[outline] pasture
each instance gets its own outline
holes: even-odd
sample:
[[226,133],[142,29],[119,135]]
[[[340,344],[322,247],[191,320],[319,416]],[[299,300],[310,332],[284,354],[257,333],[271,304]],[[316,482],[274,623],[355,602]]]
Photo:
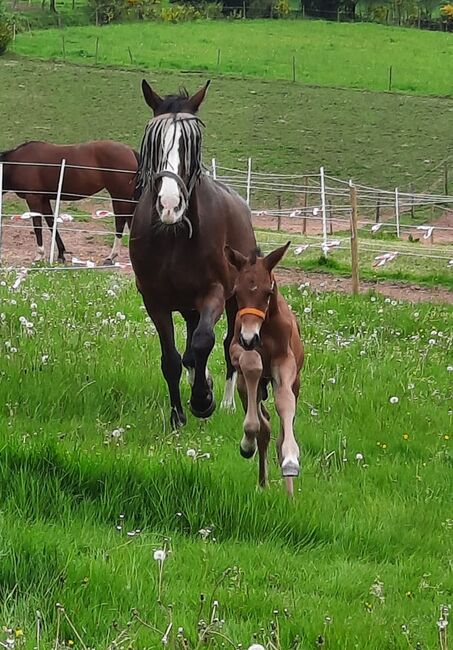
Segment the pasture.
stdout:
[[[84,271],[77,273],[32,274],[13,292],[14,275],[3,275],[0,285],[1,387],[0,431],[3,456],[0,471],[1,511],[0,622],[5,626],[2,639],[13,638],[17,647],[106,648],[123,632],[116,647],[158,647],[169,622],[173,621],[168,647],[202,647],[203,619],[208,627],[209,647],[243,647],[272,638],[276,648],[384,648],[438,648],[439,606],[451,603],[451,521],[449,509],[451,502],[451,307],[426,305],[413,306],[370,294],[357,299],[294,288],[284,290],[300,321],[308,353],[295,429],[301,446],[303,470],[294,502],[287,502],[274,459],[271,465],[271,485],[265,493],[256,491],[257,464],[239,457],[242,415],[217,411],[207,423],[190,418],[187,427],[175,435],[168,430],[165,384],[160,376],[158,342],[130,278]],[[210,363],[218,402],[223,388],[223,361],[218,344]],[[168,550],[161,577],[152,553],[164,547]],[[189,644],[176,638],[180,626]],[[214,600],[219,602],[210,624]]]
[[453,52],[453,41],[450,34],[389,27],[373,24],[339,24],[323,21],[245,21],[200,21],[178,24],[163,24],[152,22],[106,26],[100,29],[92,26],[21,34],[14,47],[18,53],[46,59],[63,60],[63,39],[65,60],[86,63],[95,63],[96,41],[99,37],[97,61],[101,64],[140,67],[152,70],[185,70],[239,76],[253,76],[269,79],[292,80],[292,58],[296,59],[296,79],[304,84],[320,86],[357,88],[382,92],[388,89],[389,66],[393,67],[393,90],[415,94],[448,95],[453,94],[451,59]]

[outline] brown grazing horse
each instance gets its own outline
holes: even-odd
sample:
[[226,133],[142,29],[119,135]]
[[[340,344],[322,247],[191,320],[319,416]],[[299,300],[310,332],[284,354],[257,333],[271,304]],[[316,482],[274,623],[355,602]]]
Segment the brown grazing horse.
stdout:
[[[13,192],[26,201],[31,212],[38,213],[32,217],[38,249],[35,260],[44,260],[44,252],[42,232],[42,215],[51,230],[54,219],[50,201],[56,199],[62,159],[66,160],[61,199],[67,201],[76,201],[106,189],[110,194],[115,215],[115,230],[116,234],[112,250],[106,262],[113,261],[118,254],[125,225],[130,225],[135,206],[134,202],[135,176],[138,165],[138,153],[126,145],[111,141],[94,141],[80,144],[62,145],[38,141],[32,141],[21,144],[14,149],[0,153],[0,162],[3,162],[3,192]],[[59,261],[64,262],[65,247],[57,230],[56,239]]]
[[272,271],[289,248],[289,242],[264,257],[257,257],[256,253],[247,257],[227,246],[225,252],[227,259],[239,272],[234,291],[238,306],[233,339],[230,348],[231,361],[238,372],[238,389],[246,416],[244,422],[244,434],[240,446],[241,455],[246,458],[253,457],[258,445],[259,459],[259,484],[264,487],[267,481],[267,453],[270,437],[270,417],[263,403],[268,397],[267,384],[272,383],[275,403],[281,424],[277,447],[279,461],[289,494],[293,495],[293,477],[299,475],[299,448],[294,436],[293,426],[300,383],[300,371],[303,365],[304,352],[297,320],[278,290]]
[[[228,330],[224,344],[227,367],[227,403],[233,382],[234,369],[230,362],[229,351],[237,308],[235,299],[231,297],[236,276],[236,269],[230,266],[224,256],[224,248],[227,244],[248,255],[256,245],[248,206],[237,193],[206,174],[201,161],[202,123],[196,114],[205,96],[209,83],[190,98],[186,92],[160,98],[144,80],[142,86],[144,98],[155,114],[146,129],[142,144],[137,186],[142,193],[133,218],[130,239],[130,255],[138,287],[149,315],[156,326],[162,350],[161,367],[169,389],[171,408],[170,419],[173,427],[182,426],[186,421],[180,394],[180,380],[183,364],[188,371],[192,386],[190,408],[195,417],[208,418],[215,409],[212,381],[207,371],[207,361],[215,342],[214,327],[226,307]],[[175,310],[181,313],[187,324],[187,341],[182,361],[176,348],[172,314]]]

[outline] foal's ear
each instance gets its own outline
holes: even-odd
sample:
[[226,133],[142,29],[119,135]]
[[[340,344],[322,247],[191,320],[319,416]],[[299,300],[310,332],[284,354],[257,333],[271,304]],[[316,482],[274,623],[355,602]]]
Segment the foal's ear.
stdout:
[[239,272],[245,265],[248,259],[243,254],[227,245],[224,248],[225,255],[230,264],[233,265]]
[[274,268],[281,260],[287,251],[289,247],[291,242],[289,240],[285,245],[273,251],[263,258],[263,263],[266,269],[271,272]]
[[144,98],[149,107],[155,112],[161,104],[163,100],[151,87],[147,81],[144,78],[142,81],[142,90]]
[[204,100],[209,86],[212,81],[208,80],[205,85],[192,96],[189,98],[188,103],[190,109],[194,114],[198,111],[200,106]]

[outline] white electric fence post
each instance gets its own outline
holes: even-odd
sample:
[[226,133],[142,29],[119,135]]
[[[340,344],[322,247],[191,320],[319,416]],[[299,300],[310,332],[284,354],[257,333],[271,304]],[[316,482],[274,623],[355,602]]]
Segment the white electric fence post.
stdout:
[[3,164],[4,163],[0,162],[0,266],[1,264],[2,242],[2,218],[3,202],[2,198],[3,190]]
[[320,167],[320,178],[321,200],[322,217],[323,231],[323,252],[326,257],[327,255],[327,222],[326,205],[325,188],[325,184],[324,167]]
[[395,209],[396,227],[397,237],[400,238],[400,221],[399,200],[399,192],[398,188],[395,188]]
[[246,201],[250,207],[251,189],[252,166],[252,158],[248,158],[247,182],[247,186]]
[[212,158],[212,175],[214,180],[218,179],[217,178],[216,158]]
[[52,234],[50,254],[50,264],[54,264],[55,242],[56,244],[57,223],[60,210],[61,196],[64,176],[66,161],[67,160],[63,159],[61,165],[56,200],[54,214],[54,221],[53,225]]

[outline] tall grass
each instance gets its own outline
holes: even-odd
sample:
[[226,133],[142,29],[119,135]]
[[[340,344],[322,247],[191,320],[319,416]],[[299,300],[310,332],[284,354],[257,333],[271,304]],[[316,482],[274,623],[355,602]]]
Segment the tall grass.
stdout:
[[[130,278],[82,272],[75,274],[30,274],[17,291],[12,291],[13,276],[3,274],[0,285],[0,383],[0,502],[0,623],[6,625],[3,641],[12,637],[17,647],[35,648],[38,610],[41,646],[83,647],[71,624],[88,647],[107,647],[125,627],[120,647],[158,647],[171,618],[170,647],[183,647],[176,634],[182,626],[190,647],[199,647],[200,619],[209,621],[214,600],[219,602],[209,647],[273,639],[282,648],[309,648],[322,641],[331,649],[370,648],[436,647],[438,607],[451,601],[448,571],[451,483],[451,406],[450,402],[451,308],[427,305],[413,306],[369,295],[357,299],[294,288],[285,291],[301,322],[308,355],[295,427],[302,450],[303,469],[295,501],[287,501],[274,460],[271,464],[271,484],[266,492],[256,491],[257,463],[239,458],[242,414],[217,411],[207,423],[190,418],[187,427],[176,434],[169,431],[167,394],[159,368],[159,347],[153,326],[148,322]],[[219,343],[210,363],[218,399],[223,387],[224,365]],[[152,552],[166,548],[159,605],[158,567]],[[177,318],[178,341],[182,342],[182,322]],[[186,453],[194,448],[196,460]]]

